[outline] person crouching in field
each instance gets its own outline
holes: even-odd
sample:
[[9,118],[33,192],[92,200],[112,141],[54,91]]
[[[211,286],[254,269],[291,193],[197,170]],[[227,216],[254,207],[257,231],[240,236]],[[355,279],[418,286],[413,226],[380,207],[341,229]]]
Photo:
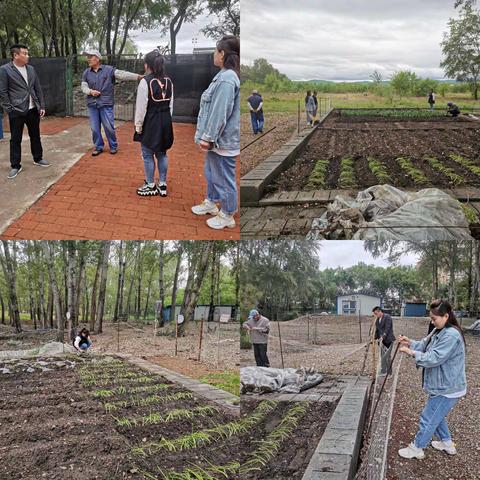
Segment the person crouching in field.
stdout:
[[83,328],[76,337],[74,343],[74,347],[81,353],[85,352],[91,347],[93,342],[91,341],[89,331],[85,328]]
[[[214,55],[214,64],[222,70],[215,76],[207,89],[202,94],[194,142],[206,153],[204,170],[207,183],[207,192],[206,197],[202,203],[191,208],[192,212],[196,215],[204,215],[209,214],[216,215],[205,222],[209,227],[215,229],[231,228],[235,227],[234,215],[238,209],[236,173],[236,158],[240,153],[240,40],[234,36],[225,36],[217,43]],[[217,203],[221,206],[219,211]]]
[[270,363],[267,355],[268,343],[268,336],[270,329],[270,321],[265,317],[260,315],[260,314],[256,309],[250,311],[247,321],[243,323],[243,327],[249,332],[251,340],[254,350],[254,354],[257,366],[264,367],[269,367]]
[[447,111],[446,116],[458,117],[459,116],[461,112],[458,106],[455,104],[451,102],[447,103]]
[[[430,306],[430,316],[435,327],[431,334],[420,341],[414,341],[404,336],[400,336],[399,340],[402,345],[399,350],[404,353],[415,358],[416,365],[423,368],[423,387],[429,396],[425,407],[420,417],[419,428],[414,440],[408,447],[399,450],[399,455],[404,458],[411,459],[424,459],[424,450],[431,442],[434,449],[453,455],[457,453],[446,420],[447,415],[466,393],[467,389],[465,369],[465,338],[452,310],[451,306],[447,301],[435,300]],[[435,434],[438,440],[430,442]]]
[[[173,105],[173,85],[171,79],[165,76],[164,59],[157,49],[145,55],[145,76],[139,83],[136,102],[135,123],[136,134],[134,139],[141,141],[141,150],[144,163],[145,180],[143,185],[136,190],[139,196],[167,195],[167,177],[168,161],[167,152],[173,145],[174,136],[172,123]],[[155,158],[158,166],[159,180],[157,187],[154,180],[155,170]]]

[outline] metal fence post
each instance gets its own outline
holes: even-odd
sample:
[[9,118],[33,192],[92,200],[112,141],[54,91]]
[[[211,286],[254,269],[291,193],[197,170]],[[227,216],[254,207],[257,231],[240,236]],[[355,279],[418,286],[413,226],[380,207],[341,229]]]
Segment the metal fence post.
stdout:
[[73,56],[69,56],[65,58],[66,66],[66,79],[65,77],[66,85],[66,112],[68,116],[73,116],[74,112],[73,105],[73,74],[72,70],[73,66],[72,64],[73,60]]
[[310,315],[307,315],[307,340],[309,343],[310,339]]

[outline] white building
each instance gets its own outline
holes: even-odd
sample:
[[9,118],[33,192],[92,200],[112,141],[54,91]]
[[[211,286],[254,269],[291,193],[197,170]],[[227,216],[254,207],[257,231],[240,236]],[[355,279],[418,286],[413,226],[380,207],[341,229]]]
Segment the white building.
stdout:
[[382,299],[381,297],[363,293],[353,293],[337,296],[337,307],[336,311],[337,315],[371,315],[372,311],[375,306],[382,306]]

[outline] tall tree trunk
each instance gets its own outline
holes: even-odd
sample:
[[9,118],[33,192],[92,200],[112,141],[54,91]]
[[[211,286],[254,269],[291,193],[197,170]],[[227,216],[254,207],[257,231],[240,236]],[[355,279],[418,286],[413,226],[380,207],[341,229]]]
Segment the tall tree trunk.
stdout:
[[[11,311],[10,321],[18,334],[22,331],[17,293],[15,265],[15,257],[11,255],[8,241],[2,240],[3,248],[3,256],[0,250],[0,261],[3,270],[8,292]],[[15,244],[12,245],[15,252]]]
[[151,268],[148,282],[147,289],[147,293],[146,298],[144,311],[143,315],[143,319],[146,320],[147,319],[148,309],[150,297],[151,287],[153,276],[153,268]]
[[197,265],[195,269],[196,275],[193,281],[188,297],[188,302],[185,306],[184,311],[184,322],[180,326],[180,332],[183,333],[188,327],[190,321],[193,316],[200,292],[201,286],[205,277],[212,248],[212,242],[205,241],[201,243],[201,251],[198,257]]
[[103,247],[102,258],[102,263],[100,277],[99,295],[97,315],[98,333],[103,333],[103,319],[105,306],[106,288],[107,279],[108,263],[110,248],[111,241],[104,241]]
[[51,40],[50,53],[53,49],[56,57],[60,56],[60,52],[58,47],[57,30],[57,0],[51,0]]
[[124,243],[121,239],[119,247],[119,266],[117,286],[117,292],[114,312],[113,321],[117,321],[118,317],[123,314],[123,293],[124,281],[125,269],[126,261],[123,256],[123,247]]
[[170,316],[170,320],[171,322],[175,321],[175,316],[176,298],[177,294],[178,280],[183,252],[183,248],[181,243],[178,248],[177,255],[177,261],[174,276],[172,290],[172,296]]
[[5,306],[3,298],[0,291],[0,298],[1,316],[1,322],[4,326],[5,322]]
[[89,331],[95,331],[96,322],[97,300],[97,293],[98,283],[100,275],[100,272],[102,264],[102,258],[103,246],[104,245],[100,244],[98,255],[97,265],[92,289],[92,295],[90,315],[89,324]]
[[55,273],[54,259],[54,255],[52,251],[52,244],[48,241],[44,241],[46,242],[42,242],[42,247],[44,252],[44,256],[47,264],[51,290],[52,290],[53,300],[53,304],[55,308],[57,324],[57,341],[64,343],[64,321],[62,307],[60,299],[60,293],[57,280]]
[[217,247],[215,243],[213,243],[212,254],[211,268],[210,279],[210,301],[208,315],[208,322],[212,322],[214,318],[215,294],[215,277],[216,261]]
[[68,0],[67,2],[69,30],[71,38],[71,43],[73,59],[73,69],[75,73],[77,73],[78,65],[77,52],[78,54],[77,48],[77,44],[76,31],[74,23],[73,15],[72,0]]
[[165,320],[163,316],[163,311],[165,298],[164,281],[164,240],[160,240],[159,247],[159,297],[161,304],[160,314],[159,319],[160,323],[160,327],[163,327]]
[[67,243],[67,306],[68,333],[70,340],[75,341],[74,326],[76,324],[75,317],[75,273],[76,251],[76,244],[74,240],[68,240]]

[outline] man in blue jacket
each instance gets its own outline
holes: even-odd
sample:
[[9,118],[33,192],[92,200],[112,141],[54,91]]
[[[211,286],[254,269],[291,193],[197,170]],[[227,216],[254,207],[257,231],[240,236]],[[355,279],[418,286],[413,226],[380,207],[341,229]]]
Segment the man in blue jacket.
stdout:
[[263,133],[264,124],[263,101],[262,97],[257,90],[253,90],[251,96],[247,99],[251,117],[251,122],[254,135],[258,133]]
[[10,143],[10,157],[11,169],[8,175],[8,179],[13,179],[22,171],[21,158],[21,146],[24,127],[26,124],[29,135],[34,165],[47,168],[51,164],[43,159],[43,152],[40,135],[40,118],[45,115],[45,102],[39,79],[33,67],[28,65],[29,59],[28,46],[20,44],[11,45],[12,61],[0,67],[0,107],[8,112],[11,136]]
[[116,154],[118,149],[118,144],[115,131],[114,118],[114,90],[115,80],[126,80],[135,81],[140,80],[144,77],[138,74],[119,70],[112,66],[101,64],[101,53],[97,50],[91,49],[83,53],[87,56],[89,66],[83,73],[81,87],[82,91],[87,97],[87,103],[89,114],[90,123],[95,150],[92,152],[92,156],[98,156],[103,152],[104,146],[104,142],[102,137],[101,128],[103,126],[110,149],[110,154]]

